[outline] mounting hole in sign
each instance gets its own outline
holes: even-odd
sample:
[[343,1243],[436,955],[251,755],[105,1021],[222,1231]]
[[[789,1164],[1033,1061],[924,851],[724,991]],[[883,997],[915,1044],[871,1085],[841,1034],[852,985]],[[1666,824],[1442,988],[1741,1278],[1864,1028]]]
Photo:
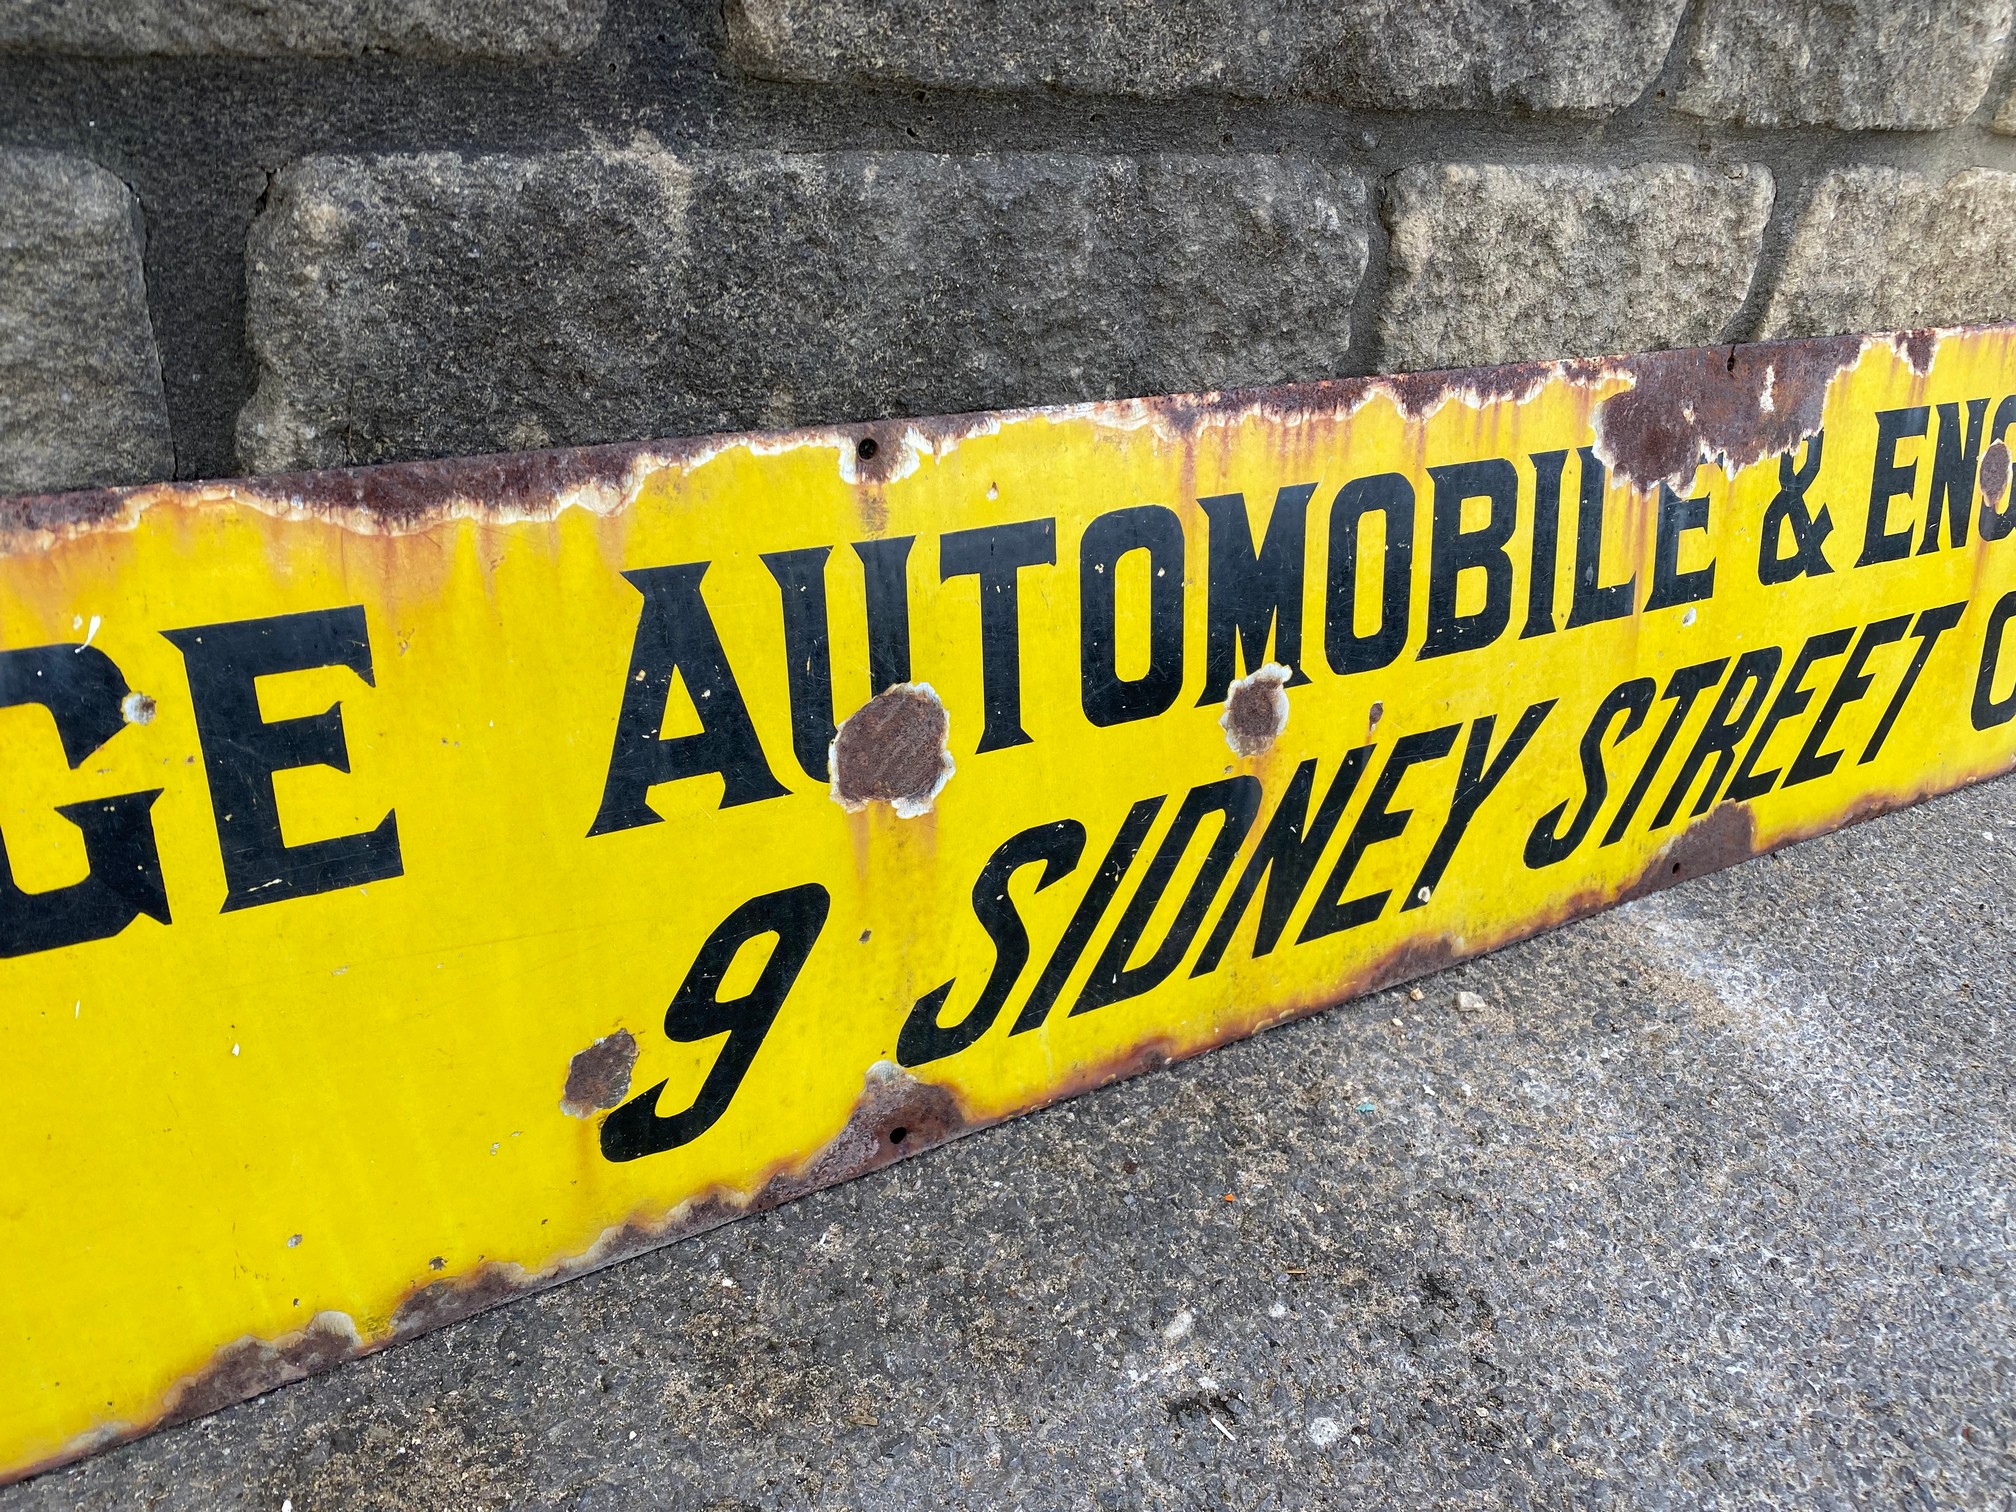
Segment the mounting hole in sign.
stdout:
[[862,461],[871,460],[876,456],[879,449],[877,441],[872,437],[863,437],[857,443],[857,455]]
[[902,1144],[907,1137],[908,1131],[906,1127],[898,1126],[890,1131],[888,1137],[891,1143],[898,1145]]

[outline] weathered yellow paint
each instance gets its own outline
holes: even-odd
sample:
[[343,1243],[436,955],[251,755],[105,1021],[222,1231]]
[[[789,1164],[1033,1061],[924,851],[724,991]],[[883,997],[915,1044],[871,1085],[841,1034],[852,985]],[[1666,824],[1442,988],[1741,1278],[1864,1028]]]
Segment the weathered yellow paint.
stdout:
[[[1680,567],[1717,566],[1712,598],[1524,639],[1537,451],[1591,445],[1598,405],[1639,381],[1627,367],[1531,368],[1528,384],[1458,379],[1433,403],[1370,381],[1212,404],[1115,403],[921,427],[883,426],[876,468],[856,456],[858,429],[645,449],[528,502],[469,496],[486,473],[439,471],[427,507],[393,519],[251,483],[136,490],[91,522],[18,508],[0,518],[0,651],[91,640],[158,709],[70,771],[45,708],[0,708],[0,829],[18,886],[39,893],[86,875],[79,832],[54,806],[159,787],[152,815],[173,924],[138,917],[114,938],[0,960],[0,1471],[20,1472],[152,1425],[183,1383],[243,1339],[284,1340],[322,1314],[325,1335],[383,1342],[416,1290],[479,1279],[529,1285],[743,1199],[819,1154],[845,1126],[919,996],[954,978],[946,1020],[970,1006],[995,959],[969,898],[989,854],[1026,827],[1076,818],[1088,834],[1079,867],[1039,893],[1033,867],[1012,884],[1034,951],[999,1022],[971,1048],[915,1069],[979,1123],[1107,1076],[1147,1045],[1178,1056],[1591,909],[1677,866],[1761,849],[2008,768],[2016,727],[1971,719],[1989,612],[2016,583],[2016,538],[1917,553],[1936,435],[1907,441],[1913,555],[1858,569],[1880,411],[2016,393],[2010,332],[1946,333],[1924,374],[1891,341],[1871,340],[1827,389],[1824,464],[1807,497],[1831,509],[1830,575],[1759,584],[1758,523],[1780,484],[1775,455],[1737,473],[1697,468],[1710,526],[1687,537]],[[1604,694],[1627,679],[1778,644],[1783,674],[1808,636],[1963,602],[1880,756],[1855,762],[1917,643],[1899,639],[1868,659],[1873,691],[1840,712],[1833,773],[1710,816],[1693,853],[1649,818],[1716,696],[1703,694],[1629,834],[1606,848],[1598,838],[1671,705],[1610,750],[1614,786],[1593,834],[1564,863],[1532,870],[1520,858],[1537,818],[1581,793],[1577,744]],[[267,678],[258,697],[268,722],[340,706],[351,767],[284,770],[274,781],[288,844],[363,832],[396,811],[403,875],[231,912],[184,658],[162,631],[362,605],[376,685],[337,667]],[[870,697],[859,540],[909,534],[912,670],[947,706],[956,774],[923,817],[845,810],[793,759],[779,588],[758,554],[826,545],[836,713]],[[831,914],[743,1084],[714,1128],[682,1148],[614,1164],[560,1098],[573,1056],[620,1029],[640,1044],[632,1093],[664,1079],[663,1111],[689,1104],[721,1046],[668,1041],[663,1016],[704,938],[745,899],[811,881],[831,892]],[[621,571],[705,560],[704,597],[783,797],[723,809],[718,776],[656,787],[657,823],[592,837],[643,600]],[[1265,755],[1235,757],[1203,688],[1208,565],[1203,496],[1244,492],[1258,541],[1280,487],[1311,482],[1302,665],[1285,733]],[[1098,729],[1080,707],[1079,540],[1096,515],[1147,502],[1174,508],[1186,533],[1183,690],[1165,714]],[[1180,969],[1147,995],[1072,1017],[1074,995],[1186,791],[1243,772],[1265,785],[1259,820]],[[1511,626],[1489,647],[1422,661],[1432,465],[1508,457],[1520,476]],[[1345,481],[1393,470],[1418,494],[1412,620],[1406,650],[1385,670],[1336,676],[1323,653],[1329,505]],[[1253,959],[1255,903],[1216,972],[1187,972],[1300,760],[1316,758],[1318,798],[1347,750],[1376,748],[1279,946]],[[1022,744],[982,753],[981,597],[974,577],[939,581],[940,532],[1054,517],[1058,564],[1021,572]],[[1297,933],[1399,735],[1461,724],[1452,754],[1409,770],[1390,807],[1416,811],[1403,835],[1369,849],[1348,892],[1396,891],[1375,922],[1298,945]],[[1007,1029],[1132,803],[1172,795],[1045,1027],[1016,1036]],[[1496,715],[1493,753],[1529,704],[1559,700],[1480,811],[1426,907],[1397,911],[1449,807],[1475,718]],[[1657,495],[1611,477],[1604,580],[1652,579]],[[1149,579],[1137,555],[1119,571],[1121,671],[1144,670]],[[1812,706],[1783,724],[1756,770],[1789,763],[1844,665],[1815,663]],[[1556,622],[1567,619],[1575,546],[1577,461],[1563,478]],[[1159,940],[1202,859],[1199,838],[1144,937]],[[1484,573],[1459,579],[1459,612],[1484,603]],[[675,687],[666,733],[700,727]],[[750,947],[728,992],[752,981],[762,949]]]

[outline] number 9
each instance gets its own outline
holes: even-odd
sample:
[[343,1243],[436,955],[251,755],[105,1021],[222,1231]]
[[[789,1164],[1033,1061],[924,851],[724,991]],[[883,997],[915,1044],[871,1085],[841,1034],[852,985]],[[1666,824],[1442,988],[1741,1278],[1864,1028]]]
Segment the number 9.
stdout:
[[[664,1080],[615,1109],[601,1126],[600,1145],[606,1160],[622,1162],[681,1147],[705,1133],[723,1114],[738,1089],[819,936],[830,909],[830,894],[819,884],[806,884],[751,899],[737,908],[707,938],[667,1009],[664,1028],[669,1040],[694,1044],[727,1032],[728,1037],[691,1106],[668,1117],[657,1112],[658,1097],[668,1083]],[[744,996],[725,1000],[718,997],[719,986],[743,945],[768,932],[778,937],[755,985]]]

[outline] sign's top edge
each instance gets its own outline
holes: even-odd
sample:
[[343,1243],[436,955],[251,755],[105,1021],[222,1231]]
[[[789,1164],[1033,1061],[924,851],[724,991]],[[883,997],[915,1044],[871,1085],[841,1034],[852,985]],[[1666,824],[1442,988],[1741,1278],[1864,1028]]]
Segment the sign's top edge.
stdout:
[[[669,467],[690,468],[735,447],[767,453],[806,447],[833,447],[846,482],[891,483],[915,466],[918,448],[935,452],[1017,422],[1083,419],[1124,430],[1159,424],[1187,434],[1264,413],[1281,420],[1341,418],[1382,395],[1412,420],[1424,420],[1452,400],[1478,406],[1529,399],[1551,380],[1592,388],[1623,379],[1639,402],[1599,415],[1597,447],[1623,480],[1648,487],[1703,460],[1738,468],[1794,445],[1815,428],[1828,383],[1873,344],[1886,343],[1924,373],[1940,341],[1952,336],[2016,334],[2016,324],[1805,338],[1331,379],[1258,387],[706,435],[195,481],[162,482],[0,498],[0,554],[129,523],[151,503],[227,500],[334,518],[361,529],[402,534],[455,515],[500,520],[549,517],[560,508],[582,505],[607,514],[626,504],[646,476]],[[1688,413],[1694,435],[1677,434],[1670,416]],[[1660,423],[1634,427],[1632,411],[1654,411]]]

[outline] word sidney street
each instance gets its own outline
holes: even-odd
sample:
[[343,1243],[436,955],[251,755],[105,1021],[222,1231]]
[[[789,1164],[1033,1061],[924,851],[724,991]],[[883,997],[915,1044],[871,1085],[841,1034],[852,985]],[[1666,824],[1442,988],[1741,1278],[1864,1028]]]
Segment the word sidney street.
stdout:
[[[1714,498],[1658,489],[1651,573],[1613,580],[1603,552],[1616,502],[1593,447],[1431,465],[1427,498],[1398,471],[1350,478],[1328,503],[1328,549],[1321,576],[1321,666],[1336,677],[1380,672],[1411,648],[1419,660],[1486,651],[1512,630],[1525,639],[1709,600],[1722,565],[1711,557],[1684,567],[1689,537],[1708,534]],[[1668,826],[1705,764],[1710,770],[1688,812],[1699,817],[1717,801],[1739,744],[1771,706],[1728,791],[1738,801],[1831,772],[1841,753],[1818,749],[1842,709],[1874,687],[1869,659],[1896,642],[1912,645],[1861,760],[1877,755],[1941,637],[1960,620],[1959,603],[1816,634],[1797,649],[1786,676],[1784,648],[1769,646],[1675,670],[1660,695],[1652,678],[1633,678],[1608,694],[1580,748],[1588,793],[1561,834],[1535,834],[1523,853],[1529,866],[1560,861],[1582,841],[1607,791],[1604,734],[1635,735],[1658,697],[1669,709],[1605,836],[1613,844],[1635,817],[1697,698],[1721,690],[1649,825]],[[367,615],[356,606],[163,631],[184,657],[228,887],[223,910],[254,907],[402,875],[396,813],[367,832],[294,846],[284,843],[272,775],[314,763],[349,770],[341,708],[270,724],[259,715],[258,679],[332,665],[375,680]],[[643,599],[601,804],[589,835],[662,822],[648,795],[663,784],[717,776],[723,808],[785,797],[704,597],[705,561],[626,571]],[[1182,518],[1168,505],[1142,504],[1098,514],[1078,537],[1079,693],[1085,721],[1099,728],[1167,713],[1185,691],[1186,541]],[[2005,435],[2016,420],[2012,397],[1942,404],[1927,457],[1907,454],[1933,425],[1930,405],[1882,411],[1853,570],[2006,538],[2016,526]],[[1303,647],[1309,528],[1319,484],[1281,486],[1259,543],[1244,493],[1198,499],[1209,524],[1200,705],[1220,703],[1240,670],[1282,663],[1290,689],[1311,682]],[[0,955],[48,950],[114,935],[140,916],[171,920],[148,813],[159,791],[122,794],[64,810],[83,835],[91,875],[60,892],[24,894],[0,868]],[[1046,518],[944,533],[936,540],[939,579],[977,578],[984,715],[975,755],[1030,742],[1022,721],[1021,582],[1057,564],[1058,520]],[[827,609],[828,545],[762,554],[779,590],[793,752],[806,775],[826,783],[836,731]],[[132,692],[114,661],[92,645],[62,644],[0,652],[0,707],[32,703],[47,709],[73,769],[119,733]],[[1824,431],[1778,461],[1780,488],[1764,513],[1755,577],[1764,585],[1835,572],[1832,508],[1806,500],[1824,453]],[[862,570],[872,682],[877,692],[910,681],[912,534],[853,542]],[[1806,678],[1831,659],[1846,659],[1791,773],[1755,771],[1764,743],[1814,698]],[[1137,552],[1147,561],[1146,669],[1125,677],[1117,662],[1120,564]],[[1460,730],[1452,725],[1403,737],[1385,761],[1369,819],[1409,765],[1448,756]],[[1992,698],[2007,599],[1981,648],[1975,728],[2008,720],[2012,704]],[[1225,816],[1213,854],[1221,876],[1257,813],[1259,783],[1247,799],[1209,802]],[[668,738],[662,730],[675,681],[693,698],[700,729]],[[1480,776],[1454,798],[1447,849],[1497,779]],[[1491,773],[1501,774],[1554,704],[1531,705]],[[1353,751],[1331,792],[1341,807],[1373,747]],[[1480,763],[1494,715],[1475,721],[1463,761]],[[1124,826],[1101,874],[1132,860]],[[1356,833],[1339,866],[1347,878],[1362,838]],[[1573,464],[1575,504],[1564,510],[1564,480]],[[1510,543],[1528,519],[1523,565]],[[1984,450],[1993,498],[1980,501]]]

